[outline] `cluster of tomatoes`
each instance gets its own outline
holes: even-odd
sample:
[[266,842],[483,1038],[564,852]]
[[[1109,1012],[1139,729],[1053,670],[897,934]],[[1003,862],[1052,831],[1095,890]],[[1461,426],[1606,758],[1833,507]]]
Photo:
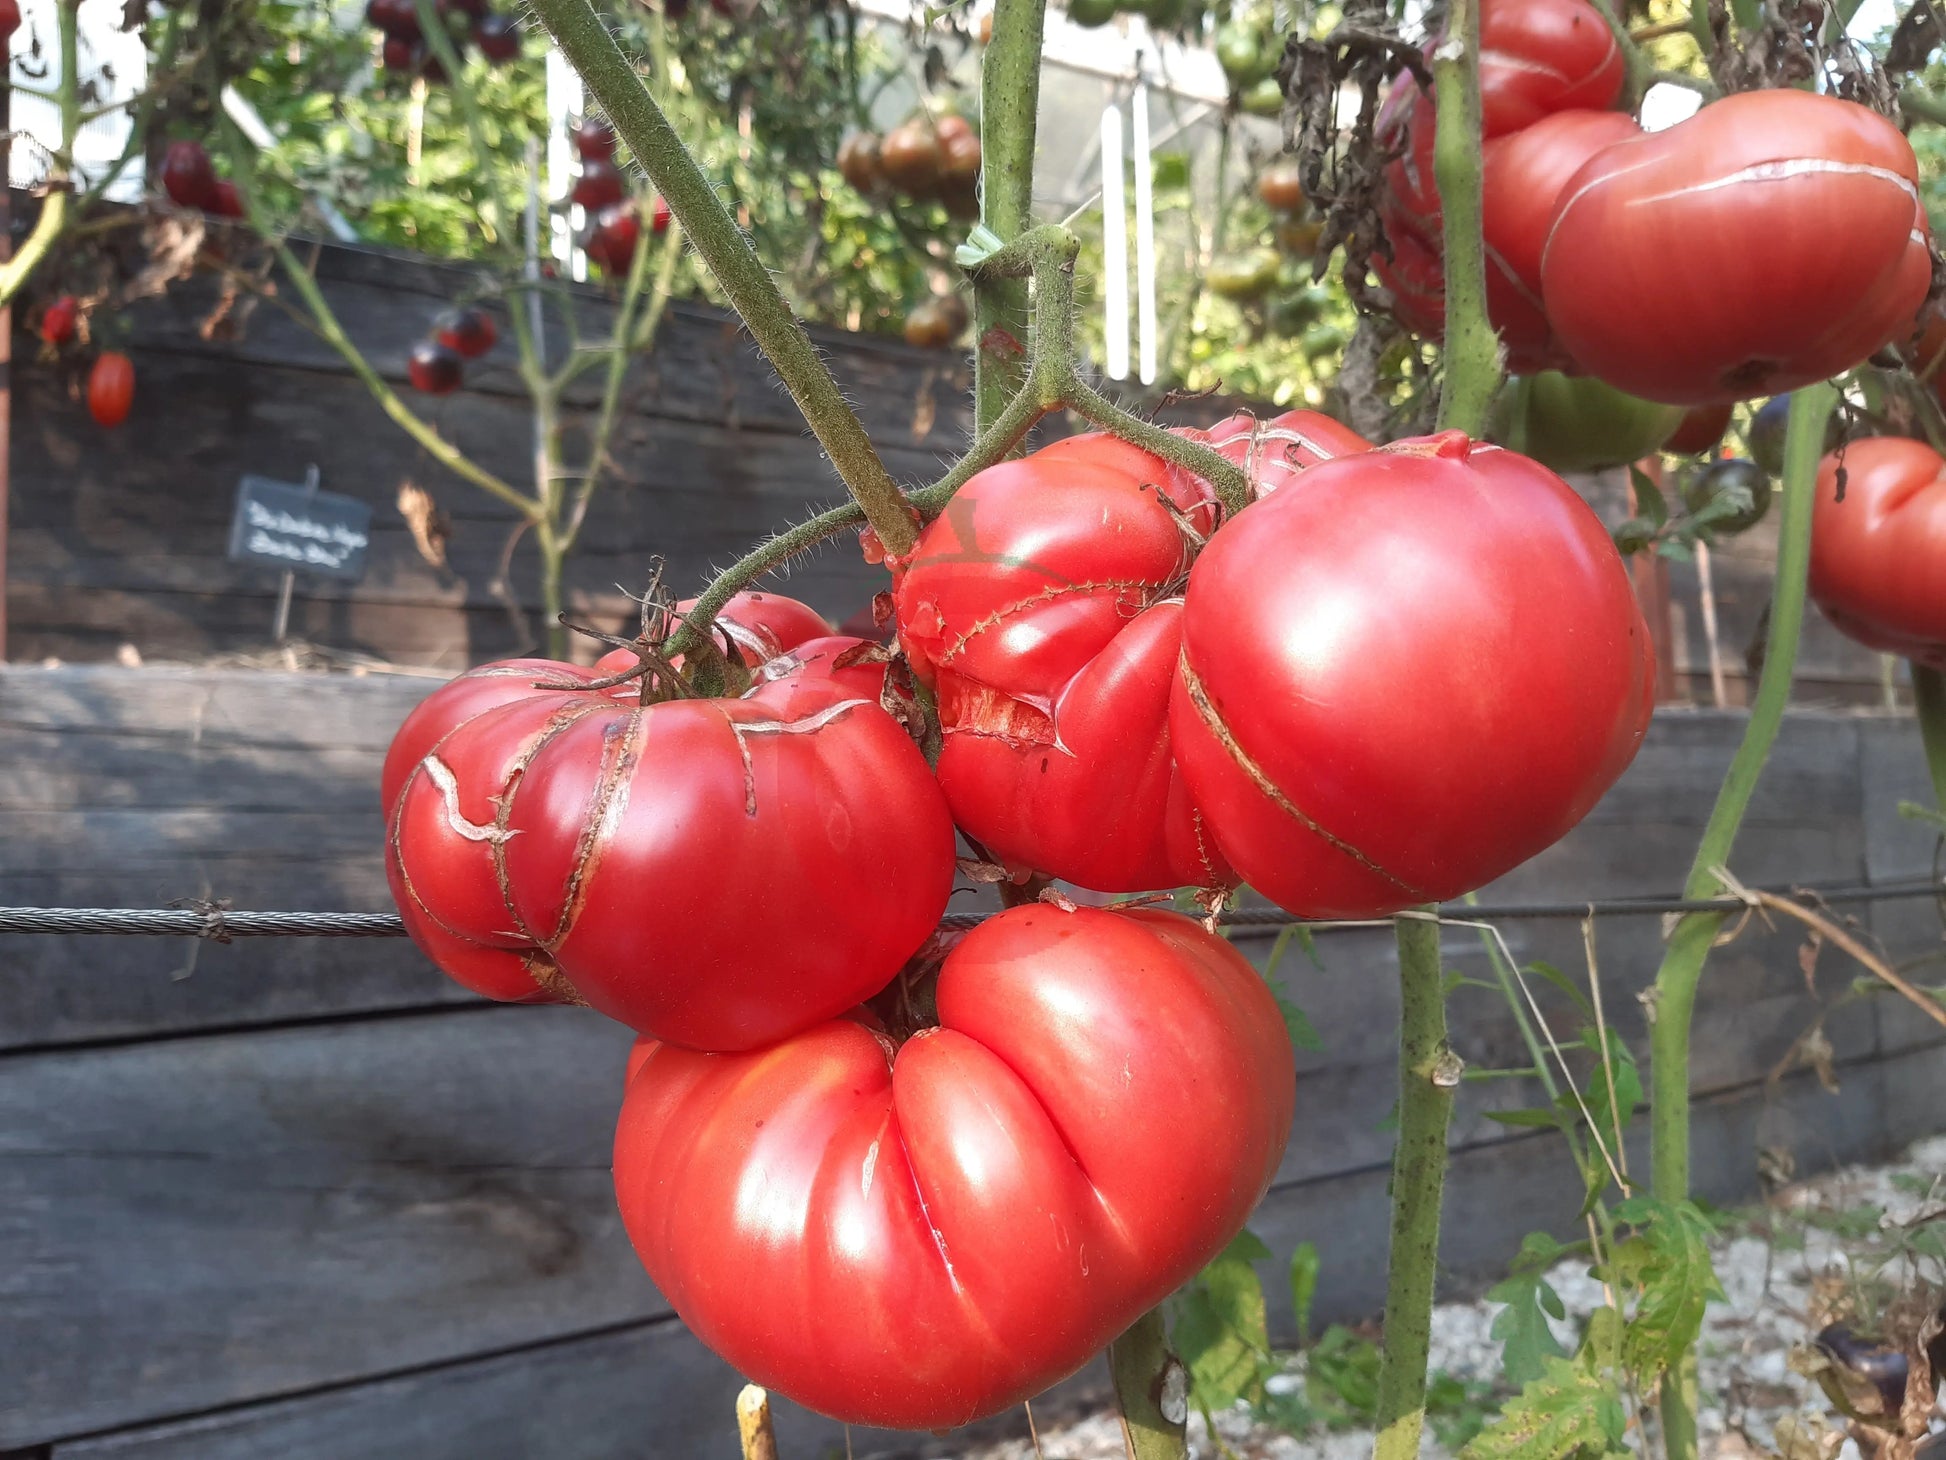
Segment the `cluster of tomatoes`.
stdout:
[[1234,14],[1217,29],[1214,40],[1215,53],[1231,89],[1233,105],[1242,112],[1271,118],[1281,114],[1284,104],[1283,88],[1274,75],[1285,48],[1272,7],[1254,4]]
[[[443,63],[426,41],[417,0],[367,0],[366,19],[382,36],[381,60],[384,70],[397,75],[422,76],[434,84],[448,81]],[[434,11],[437,22],[444,26],[459,52],[471,43],[486,60],[500,66],[517,60],[521,52],[522,38],[519,23],[513,16],[492,11],[487,0],[436,0]]]
[[[611,125],[598,117],[583,118],[569,136],[581,169],[566,201],[585,210],[590,220],[580,243],[587,257],[611,277],[628,274],[641,243],[643,217],[630,196],[625,176],[616,161],[618,140]],[[650,207],[649,227],[657,237],[667,232],[673,213],[659,194]]]
[[[615,1147],[616,1190],[627,1230],[652,1278],[695,1332],[752,1379],[851,1423],[938,1429],[1001,1410],[1071,1372],[1225,1245],[1273,1177],[1293,1114],[1293,1058],[1269,989],[1242,956],[1198,921],[1149,907],[1026,903],[961,932],[941,930],[961,838],[993,876],[1057,879],[1096,895],[1195,887],[1211,905],[1243,882],[1299,915],[1374,917],[1481,885],[1552,843],[1583,816],[1635,755],[1651,711],[1653,654],[1619,554],[1587,505],[1545,467],[1454,432],[1374,447],[1327,417],[1299,412],[1189,432],[1243,470],[1255,500],[1230,517],[1207,481],[1113,436],[1081,435],[979,473],[890,569],[896,648],[842,636],[793,600],[744,593],[717,618],[724,651],[711,662],[744,692],[693,698],[659,631],[587,668],[530,659],[483,667],[435,692],[403,726],[386,759],[387,865],[400,910],[420,948],[467,987],[503,1001],[584,1003],[638,1030]],[[936,704],[937,764],[920,752],[917,680]]]
[[[1910,331],[1930,279],[1927,218],[1919,204],[1915,153],[1897,127],[1863,105],[1799,90],[1749,91],[1709,104],[1689,120],[1652,135],[1615,107],[1624,87],[1624,60],[1607,23],[1590,0],[1486,0],[1482,5],[1483,220],[1489,313],[1517,372],[1559,369],[1585,374],[1647,401],[1690,407],[1765,396],[1841,373]],[[1389,170],[1382,214],[1391,257],[1376,261],[1401,321],[1420,334],[1439,337],[1444,314],[1440,203],[1431,165],[1436,114],[1431,98],[1407,78],[1388,101],[1379,130],[1403,149]],[[1660,263],[1678,255],[1685,267],[1672,273]]]
[[206,148],[194,140],[176,140],[167,147],[158,177],[166,195],[179,207],[197,210],[217,219],[238,220],[245,216],[241,195],[233,182],[218,175]]
[[1280,157],[1267,165],[1257,177],[1255,192],[1270,214],[1269,243],[1216,257],[1210,265],[1205,281],[1212,292],[1260,315],[1263,328],[1272,335],[1299,340],[1308,358],[1316,360],[1341,351],[1349,336],[1341,327],[1322,319],[1332,300],[1331,292],[1311,281],[1312,259],[1324,226],[1306,198],[1297,162]]
[[941,203],[953,217],[970,220],[979,216],[978,184],[982,165],[982,147],[977,129],[964,117],[951,112],[934,119],[921,112],[882,136],[863,130],[845,136],[836,158],[840,173],[855,190],[869,197],[899,196],[916,201]]
[[498,330],[490,314],[476,305],[449,310],[438,317],[430,337],[415,344],[407,356],[408,379],[416,390],[429,395],[448,395],[463,384],[464,362],[485,357],[498,341]]
[[[124,423],[131,412],[135,387],[135,370],[132,360],[122,351],[104,350],[97,355],[89,371],[85,396],[91,416],[103,429],[112,429]],[[81,310],[79,301],[72,294],[62,294],[51,300],[42,313],[37,333],[51,352],[58,352],[75,342],[80,330]]]

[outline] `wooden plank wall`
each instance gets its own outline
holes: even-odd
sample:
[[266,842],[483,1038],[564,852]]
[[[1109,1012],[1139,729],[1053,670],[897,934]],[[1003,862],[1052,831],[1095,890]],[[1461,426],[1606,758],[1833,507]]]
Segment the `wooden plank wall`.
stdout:
[[[584,1011],[486,1007],[447,984],[401,942],[265,940],[193,949],[174,939],[0,938],[0,1453],[14,1460],[549,1459],[732,1460],[735,1375],[691,1340],[641,1273],[620,1232],[605,1171],[627,1034]],[[382,748],[426,681],[191,670],[0,669],[0,904],[157,905],[180,896],[231,896],[238,907],[384,909],[375,785]],[[1697,1034],[1697,1181],[1718,1201],[1751,1196],[1759,1147],[1790,1153],[1802,1170],[1876,1155],[1943,1123],[1946,1057],[1935,1030],[1898,1002],[1867,999],[1829,1017],[1840,1091],[1765,1076],[1820,1010],[1797,965],[1797,937],[1754,930],[1719,955],[1704,993]],[[1396,996],[1383,934],[1321,936],[1322,970],[1293,957],[1280,973],[1327,1046],[1302,1058],[1298,1122],[1284,1164],[1255,1224],[1282,1257],[1301,1239],[1323,1251],[1322,1316],[1369,1315],[1381,1293]],[[1933,842],[1894,808],[1925,793],[1916,734],[1909,720],[1808,712],[1790,718],[1734,863],[1751,883],[1898,881],[1930,872]],[[1678,883],[1742,724],[1730,713],[1665,712],[1627,779],[1570,838],[1487,893],[1495,901],[1667,893]],[[1572,1228],[1576,1191],[1559,1143],[1486,1120],[1488,1105],[1531,1103],[1527,1093],[1493,1081],[1464,1089],[1444,1253],[1454,1289],[1492,1276],[1532,1227]],[[1610,1021],[1641,1052],[1640,992],[1659,952],[1654,919],[1601,922],[1597,960]],[[1498,1000],[1467,989],[1454,998],[1455,1046],[1474,1067],[1519,1063],[1519,1038]],[[1882,903],[1866,921],[1902,957],[1943,951],[1936,903]],[[1583,969],[1576,923],[1506,922],[1514,955]],[[837,1429],[786,1405],[782,1433],[790,1460],[833,1454]],[[861,1434],[857,1452],[954,1453],[952,1440]],[[1446,955],[1455,970],[1486,971],[1476,935],[1450,929]],[[1852,978],[1827,952],[1817,986],[1830,999]],[[1292,1322],[1272,1281],[1275,1322]]]
[[[317,644],[400,663],[454,669],[519,650],[523,638],[493,590],[514,520],[508,508],[438,469],[376,407],[336,354],[272,304],[254,309],[238,339],[204,338],[217,295],[210,280],[194,280],[128,312],[140,382],[132,419],[118,433],[99,432],[78,401],[79,379],[37,363],[37,344],[23,335],[15,354],[8,656],[18,661],[112,659],[126,643],[148,660],[194,661],[268,646],[277,576],[223,558],[235,480],[246,471],[294,481],[315,461],[328,488],[367,500],[376,512],[370,575],[357,587],[311,586],[297,601],[292,632]],[[697,584],[759,536],[843,495],[815,443],[753,345],[721,311],[675,305],[653,354],[634,371],[615,451],[621,480],[599,496],[569,574],[570,601],[581,614],[619,623],[629,612],[617,586],[640,589],[659,553],[675,587]],[[896,476],[913,484],[933,479],[966,441],[965,358],[872,337],[813,331]],[[441,307],[474,287],[463,270],[411,256],[326,246],[318,273],[341,320],[386,378],[401,383],[406,353]],[[445,401],[407,395],[450,438],[517,483],[531,460],[531,421],[505,344]],[[1717,552],[1715,586],[1732,703],[1743,701],[1742,655],[1769,595],[1775,519]],[[1802,652],[1801,698],[1873,703],[1880,693],[1878,661],[1812,615]],[[881,583],[845,537],[795,568],[788,587],[840,621],[863,608]],[[1672,621],[1683,694],[1706,701],[1710,690],[1695,569],[1672,569]],[[404,481],[428,488],[452,523],[446,567],[434,568],[416,550],[396,500]],[[569,394],[570,446],[588,428],[599,382],[591,373]],[[1581,485],[1611,522],[1626,515],[1626,484],[1616,477]],[[610,311],[590,290],[577,298],[583,337],[599,337]],[[521,603],[535,603],[532,551],[515,551],[512,578]],[[1214,399],[1180,405],[1168,419],[1207,423],[1232,407]]]

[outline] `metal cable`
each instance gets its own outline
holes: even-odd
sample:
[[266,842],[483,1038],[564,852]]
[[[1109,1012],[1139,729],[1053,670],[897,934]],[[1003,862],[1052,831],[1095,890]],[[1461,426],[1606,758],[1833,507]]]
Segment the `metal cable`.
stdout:
[[[233,911],[213,902],[163,909],[43,908],[0,908],[0,934],[187,936],[218,942],[253,937],[396,938],[407,935],[401,918],[391,913]],[[1746,906],[1738,899],[1694,900],[1649,897],[1524,904],[1441,904],[1439,918],[1458,922],[1658,915],[1697,912],[1736,913]],[[1832,906],[1927,897],[1946,898],[1946,884],[1929,880],[1869,886],[1767,889],[1779,895]],[[1273,930],[1295,925],[1316,926],[1322,931],[1349,926],[1342,921],[1298,919],[1273,908],[1232,910],[1221,915],[1222,924],[1245,930]],[[964,930],[984,920],[984,915],[954,915],[941,920],[942,929]]]

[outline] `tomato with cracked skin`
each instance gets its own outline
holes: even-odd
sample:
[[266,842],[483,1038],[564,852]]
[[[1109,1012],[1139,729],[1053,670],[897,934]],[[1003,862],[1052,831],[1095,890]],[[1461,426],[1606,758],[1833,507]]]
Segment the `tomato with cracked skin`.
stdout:
[[[1809,583],[1811,595],[1834,626],[1871,649],[1899,655],[1934,669],[1946,670],[1946,460],[1923,442],[1889,437],[1858,440],[1823,460],[1817,479]],[[1844,499],[1838,500],[1837,472],[1842,465],[1845,474]]]
[[947,956],[937,984],[937,1025],[899,1042],[867,1015],[822,1024],[760,1054],[702,1055],[662,1046],[637,1047],[618,1128],[613,1169],[625,1228],[651,1277],[692,1331],[750,1379],[838,1420],[907,1429],[939,1429],[1005,1410],[1073,1372],[1216,1254],[1240,1228],[1275,1173],[1293,1116],[1293,1054],[1266,982],[1237,951],[1193,921],[1162,911],[1064,910],[1043,903],[1013,909],[973,929]]
[[883,987],[934,930],[953,882],[955,845],[947,807],[920,753],[894,719],[841,675],[804,673],[766,682],[743,698],[674,700],[647,705],[583,688],[593,676],[574,666],[527,662],[475,671],[403,727],[384,774],[390,807],[387,863],[395,897],[423,949],[452,976],[490,997],[581,1002],[668,1042],[713,1049],[755,1048],[839,1013]]
[[[779,594],[748,590],[735,594],[713,620],[719,642],[727,638],[744,667],[754,669],[808,641],[832,636],[836,631],[824,617],[801,601]],[[627,670],[641,661],[631,649],[619,648],[602,656],[595,664],[596,677],[604,677]],[[675,605],[676,620],[696,606],[697,599],[686,599]]]
[[[911,554],[893,565],[899,639],[917,675],[935,687],[943,744],[936,770],[961,829],[1000,862],[1107,892],[1228,885],[1233,876],[1214,851],[1174,766],[1167,729],[1169,694],[1180,640],[1181,592],[1196,548],[1215,529],[1220,509],[1208,484],[1136,446],[1103,434],[1077,436],[977,474],[923,533]],[[1207,433],[1188,431],[1273,486],[1311,460],[1360,438],[1306,411],[1263,423],[1235,417]]]
[[1484,0],[1480,7],[1481,46],[1480,77],[1483,135],[1490,139],[1531,126],[1546,116],[1569,109],[1602,110],[1614,107],[1621,94],[1626,74],[1625,59],[1609,25],[1591,0]]
[[[1582,367],[1630,394],[1678,405],[1714,404],[1789,390],[1848,370],[1907,333],[1930,284],[1928,225],[1919,200],[1914,150],[1894,124],[1857,103],[1797,90],[1764,90],[1731,95],[1672,128],[1604,148],[1567,182],[1545,246],[1541,272],[1545,310],[1559,342]],[[1663,266],[1670,257],[1682,257],[1681,270]]]
[[1507,872],[1557,840],[1585,815],[1634,757],[1652,712],[1653,650],[1623,562],[1595,513],[1552,472],[1525,458],[1448,431],[1312,467],[1299,487],[1259,501],[1217,532],[1191,574],[1170,727],[1177,763],[1215,844],[1245,882],[1293,914],[1364,918],[1458,895]]

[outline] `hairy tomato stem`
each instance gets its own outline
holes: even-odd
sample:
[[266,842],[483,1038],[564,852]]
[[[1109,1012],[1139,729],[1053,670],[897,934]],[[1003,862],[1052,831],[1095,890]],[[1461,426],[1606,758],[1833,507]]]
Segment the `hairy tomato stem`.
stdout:
[[1480,25],[1479,0],[1450,0],[1445,36],[1433,53],[1435,120],[1434,169],[1443,216],[1444,288],[1444,380],[1438,415],[1439,429],[1456,429],[1476,438],[1483,435],[1503,374],[1503,354],[1487,313],[1481,172],[1482,120],[1479,75]]
[[[1046,0],[998,0],[993,15],[993,31],[982,61],[982,223],[1003,242],[1017,238],[1030,228],[1042,46]],[[984,436],[1026,382],[1027,368],[1018,345],[1027,328],[1030,300],[1023,280],[997,277],[975,280],[975,433]]]
[[1130,1460],[1187,1460],[1188,1374],[1169,1346],[1162,1312],[1159,1308],[1150,1310],[1109,1347],[1109,1360],[1122,1418],[1125,1442]]

